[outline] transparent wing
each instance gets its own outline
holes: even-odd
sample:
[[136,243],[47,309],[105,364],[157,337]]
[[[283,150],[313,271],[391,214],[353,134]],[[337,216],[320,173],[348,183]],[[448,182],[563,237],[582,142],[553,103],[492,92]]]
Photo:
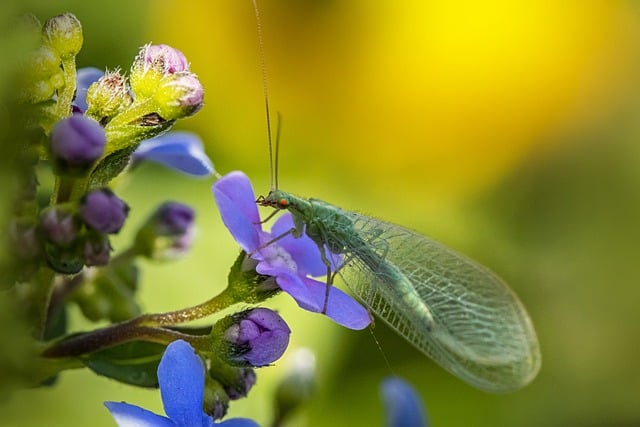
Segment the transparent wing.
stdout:
[[500,278],[490,271],[462,255],[430,239],[402,227],[350,212],[341,211],[350,218],[355,232],[359,238],[350,239],[344,238],[348,233],[325,230],[328,239],[338,240],[345,249],[346,265],[340,270],[340,274],[350,289],[375,313],[411,343],[452,373],[471,384],[488,391],[503,392],[518,389],[532,380],[539,370],[541,359],[537,338],[528,314],[516,296]]

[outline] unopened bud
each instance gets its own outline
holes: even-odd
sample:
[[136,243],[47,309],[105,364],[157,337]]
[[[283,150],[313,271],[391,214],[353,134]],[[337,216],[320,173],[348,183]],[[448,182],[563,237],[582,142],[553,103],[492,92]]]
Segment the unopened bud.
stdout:
[[182,52],[167,45],[151,45],[149,44],[142,47],[135,59],[130,72],[130,84],[133,91],[137,97],[147,98],[153,96],[163,78],[168,75],[188,71],[188,63]]
[[142,58],[146,64],[159,67],[166,74],[171,74],[190,70],[189,69],[189,64],[184,54],[179,50],[165,44],[153,45],[149,44],[149,45],[144,46],[141,52]]
[[121,75],[118,71],[113,71],[105,74],[88,88],[86,93],[87,111],[87,115],[91,116],[101,121],[117,114],[132,103],[133,100],[128,91],[125,77]]
[[127,204],[116,196],[112,191],[106,188],[102,188],[88,193],[80,200],[80,214],[85,223],[94,230],[104,233],[115,234],[121,229],[128,214],[129,208]]
[[58,52],[61,57],[66,57],[75,56],[81,49],[83,42],[83,36],[81,23],[72,13],[66,13],[54,17],[46,21],[43,27],[43,37],[46,43]]
[[20,94],[21,100],[31,103],[36,103],[51,99],[57,89],[64,85],[64,76],[60,66],[61,60],[59,54],[49,46],[44,45],[37,48],[27,55],[26,59],[22,63],[20,67],[22,72],[20,76]]
[[102,266],[107,265],[110,259],[111,247],[108,236],[104,234],[96,232],[89,232],[85,237],[83,248],[84,262],[86,266]]
[[205,385],[203,401],[203,408],[205,413],[206,413],[216,420],[223,418],[227,413],[229,405],[229,398],[222,386],[219,382],[207,375],[205,377]]
[[94,120],[85,116],[79,114],[75,114],[57,122],[51,132],[51,151],[55,161],[58,173],[65,174],[78,174],[87,171],[93,164],[96,160],[100,158],[104,151],[106,143],[106,135],[103,127]]
[[160,205],[136,234],[135,245],[138,254],[151,258],[159,259],[176,258],[186,253],[192,244],[194,232],[194,211],[190,206],[175,202],[166,202]]
[[47,241],[55,245],[63,247],[68,247],[77,239],[80,229],[80,222],[72,208],[70,206],[51,206],[44,210],[40,216],[40,226]]
[[157,113],[166,120],[173,120],[190,116],[196,113],[203,106],[204,91],[202,86],[196,75],[188,72],[181,72],[166,77],[162,81],[155,94],[154,98],[158,104]]
[[287,348],[289,342],[290,330],[284,320],[275,312],[266,308],[255,308],[236,313],[220,320],[214,327],[212,334],[213,341],[223,359],[234,366],[250,366],[259,367],[268,365],[279,359]]

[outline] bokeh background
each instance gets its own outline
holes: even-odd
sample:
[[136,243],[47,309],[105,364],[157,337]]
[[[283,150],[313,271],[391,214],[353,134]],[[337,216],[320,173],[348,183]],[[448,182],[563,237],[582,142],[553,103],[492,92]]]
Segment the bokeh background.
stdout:
[[[640,248],[640,4],[632,0],[400,1],[273,0],[260,2],[271,109],[282,114],[280,187],[413,228],[473,257],[502,275],[526,304],[537,330],[543,353],[542,371],[531,385],[513,394],[490,396],[449,375],[379,323],[371,333],[345,331],[320,316],[302,312],[283,295],[266,304],[281,311],[293,330],[290,354],[296,347],[309,347],[317,354],[317,395],[290,425],[321,426],[383,425],[377,386],[391,372],[408,378],[420,392],[434,426],[640,426]],[[5,11],[33,10],[42,20],[67,10],[76,14],[85,26],[85,45],[78,58],[79,65],[127,69],[141,44],[166,43],[183,50],[206,88],[206,107],[179,127],[199,132],[220,174],[240,168],[252,177],[257,193],[266,192],[269,185],[262,80],[254,14],[250,0],[134,1],[85,2],[66,0],[6,2]],[[209,190],[211,180],[196,181],[147,165],[122,182],[119,192],[132,207],[130,224],[114,242],[115,249],[126,247],[128,236],[158,202],[171,198],[196,206],[200,234],[190,257],[171,264],[145,264],[141,300],[147,311],[172,310],[201,302],[223,288],[227,271],[238,249],[221,224]],[[124,400],[162,412],[158,393],[132,389],[81,371],[65,373],[53,389],[20,391],[0,405],[3,426],[114,426],[101,401]],[[249,416],[267,426],[272,414],[273,389],[287,368],[286,356],[277,366],[259,370],[258,383],[247,399],[233,403],[229,415]]]

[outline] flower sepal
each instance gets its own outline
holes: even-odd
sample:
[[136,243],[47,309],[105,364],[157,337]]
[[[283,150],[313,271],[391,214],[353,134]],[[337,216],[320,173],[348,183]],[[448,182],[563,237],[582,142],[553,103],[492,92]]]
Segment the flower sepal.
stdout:
[[273,277],[260,274],[256,270],[257,262],[246,254],[244,251],[241,251],[232,266],[228,276],[228,285],[227,292],[232,293],[236,302],[242,302],[250,304],[258,304],[278,294],[281,290],[277,285]]

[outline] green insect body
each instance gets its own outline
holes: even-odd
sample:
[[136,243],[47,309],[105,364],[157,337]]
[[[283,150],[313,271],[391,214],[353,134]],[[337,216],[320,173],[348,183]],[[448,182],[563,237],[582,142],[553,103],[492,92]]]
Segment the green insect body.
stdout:
[[317,199],[304,199],[280,190],[272,190],[267,197],[258,198],[258,204],[291,212],[294,223],[293,236],[298,237],[304,233],[317,244],[327,269],[327,284],[332,285],[334,272],[325,252],[325,247],[335,254],[344,254],[344,263],[337,271],[351,290],[370,309],[412,344],[459,378],[483,390],[494,392],[514,391],[532,381],[540,368],[541,358],[537,338],[527,312],[517,297],[501,279],[492,272],[464,256],[426,237],[400,226],[344,210]]

